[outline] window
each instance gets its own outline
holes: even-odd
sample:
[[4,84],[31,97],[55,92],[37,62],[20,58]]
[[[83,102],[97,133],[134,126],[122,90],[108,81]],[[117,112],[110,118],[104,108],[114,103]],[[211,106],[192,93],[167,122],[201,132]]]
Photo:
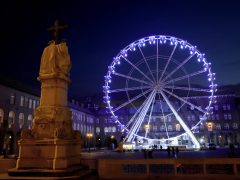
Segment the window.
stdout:
[[168,125],[168,131],[172,131],[173,130],[172,125]]
[[207,125],[208,131],[212,131],[213,129],[213,123],[207,123]]
[[224,129],[228,130],[229,128],[229,124],[228,123],[224,123]]
[[24,115],[25,114],[21,113],[19,115],[19,128],[22,128],[24,124]]
[[171,116],[168,116],[168,121],[171,122]]
[[112,127],[112,132],[116,132],[116,127]]
[[215,127],[216,130],[221,130],[221,125],[220,124],[216,124]]
[[153,127],[153,131],[157,131],[157,126],[155,124]]
[[105,124],[107,124],[107,118],[105,118],[104,121]]
[[192,115],[192,121],[195,121],[195,117],[196,116]]
[[223,110],[226,110],[227,109],[225,103],[223,106]]
[[204,130],[204,126],[202,122],[200,125],[200,130]]
[[215,115],[210,116],[212,117],[212,120],[215,120]]
[[227,110],[228,110],[232,109],[230,108],[230,104],[227,104]]
[[25,102],[24,106],[27,107],[28,107],[28,103],[29,101],[28,97],[25,97]]
[[73,130],[76,130],[76,123],[73,123]]
[[33,118],[31,113],[30,115],[29,113],[28,117],[28,121],[32,121],[32,117]]
[[191,116],[189,114],[187,117],[188,122],[189,121],[191,121]]
[[36,107],[36,100],[33,100],[33,109],[37,108]]
[[21,107],[24,106],[24,96],[21,96],[20,99],[20,105]]
[[228,115],[226,114],[224,114],[224,119],[227,120],[228,119]]
[[218,110],[218,105],[215,105],[214,107],[217,112]]
[[14,125],[15,119],[15,114],[12,110],[11,112],[10,110],[8,118],[8,122],[9,128],[13,127],[11,126]]
[[105,133],[109,132],[108,129],[108,127],[105,127],[104,130]]
[[217,114],[215,116],[217,121],[218,119],[219,121],[219,114]]
[[237,123],[233,123],[233,127],[232,125],[233,129],[238,129],[238,124]]
[[96,118],[96,123],[99,124],[99,120],[100,119]]
[[228,119],[231,120],[232,118],[231,114],[228,114]]
[[176,131],[180,131],[181,130],[180,125],[181,124],[176,124]]
[[96,132],[97,134],[100,133],[100,127],[96,127]]
[[0,109],[0,127],[1,125],[4,121],[4,113],[3,109]]
[[163,125],[160,126],[160,131],[165,131],[165,126]]
[[32,99],[29,99],[29,109],[33,108],[32,107]]
[[11,94],[10,97],[10,104],[15,104],[15,94]]

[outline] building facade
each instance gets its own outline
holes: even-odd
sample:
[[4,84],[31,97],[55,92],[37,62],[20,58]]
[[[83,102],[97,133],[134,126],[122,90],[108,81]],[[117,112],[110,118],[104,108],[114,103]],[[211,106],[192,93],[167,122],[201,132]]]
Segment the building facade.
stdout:
[[[39,104],[39,93],[34,93],[30,90],[26,90],[6,84],[1,84],[0,89],[0,153],[2,153],[4,148],[7,149],[9,154],[17,154],[18,149],[17,142],[20,137],[21,130],[25,128],[30,128],[31,126],[34,114],[34,110]],[[82,147],[84,148],[97,147],[109,147],[113,144],[116,146],[126,135],[121,126],[119,126],[107,111],[103,105],[99,105],[103,102],[93,102],[89,97],[84,100],[78,100],[71,98],[68,104],[69,107],[72,112],[72,125],[73,129],[81,132],[83,142]],[[228,146],[230,143],[238,145],[240,144],[240,104],[239,97],[232,93],[224,93],[221,95],[216,96],[217,103],[213,104],[212,114],[208,115],[206,120],[198,126],[199,127],[193,131],[198,140],[202,145],[206,145],[208,143],[214,143],[220,147]],[[149,127],[149,131],[152,132],[153,137],[161,139],[166,136],[166,129],[171,136],[183,131],[182,127],[176,120],[174,116],[169,116],[166,121],[166,125],[163,124],[163,117],[158,115],[156,110],[152,117],[152,126]],[[186,124],[191,127],[199,121],[201,117],[200,115],[195,113],[191,108],[183,108],[179,113],[184,115]],[[130,107],[124,107],[117,114],[120,122],[127,124],[134,112]],[[207,104],[208,100],[206,97],[190,97],[192,102],[197,101],[203,105]],[[140,128],[139,133],[143,135],[146,131],[145,124],[147,123],[147,119]],[[166,106],[165,111],[169,111]],[[188,140],[183,138],[182,141]],[[176,104],[178,102],[171,102]]]

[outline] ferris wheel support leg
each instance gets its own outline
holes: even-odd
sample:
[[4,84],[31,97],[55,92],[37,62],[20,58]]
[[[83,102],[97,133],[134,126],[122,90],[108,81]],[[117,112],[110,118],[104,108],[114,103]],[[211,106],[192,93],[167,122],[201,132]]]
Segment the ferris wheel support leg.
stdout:
[[179,120],[179,122],[185,131],[190,137],[192,141],[195,146],[195,148],[200,149],[200,145],[196,138],[189,128],[187,126],[180,116],[179,115],[175,109],[174,109],[169,100],[163,91],[160,91],[161,94],[169,107],[175,116],[177,120],[178,122]]

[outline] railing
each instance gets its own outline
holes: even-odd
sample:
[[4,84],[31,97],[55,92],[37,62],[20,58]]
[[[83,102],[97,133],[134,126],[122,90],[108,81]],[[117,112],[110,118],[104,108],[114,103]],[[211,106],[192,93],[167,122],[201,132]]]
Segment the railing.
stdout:
[[220,158],[218,159],[146,159],[134,159],[128,160],[124,159],[120,160],[114,159],[98,159],[98,169],[99,177],[105,179],[112,179],[116,178],[120,179],[125,178],[144,178],[166,176],[217,176],[222,175],[220,176],[235,177],[240,177],[240,158]]

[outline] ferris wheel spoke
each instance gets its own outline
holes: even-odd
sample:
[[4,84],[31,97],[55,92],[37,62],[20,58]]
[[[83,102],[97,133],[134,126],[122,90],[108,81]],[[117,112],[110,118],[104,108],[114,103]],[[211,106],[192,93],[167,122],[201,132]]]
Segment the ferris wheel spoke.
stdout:
[[115,72],[113,74],[117,76],[122,77],[124,78],[133,80],[139,82],[147,84],[151,86],[151,85],[153,85],[148,82],[144,81],[140,79],[129,76]]
[[131,99],[124,103],[120,105],[113,110],[113,112],[115,112],[120,109],[124,107],[130,103],[138,99],[151,91],[151,89],[150,89],[148,90],[147,90],[140,94]]
[[154,77],[152,72],[146,59],[139,45],[138,47],[141,53],[146,64],[150,74],[151,74],[151,75],[153,79],[153,81],[155,81],[156,83],[156,81],[155,77]]
[[187,58],[180,64],[172,71],[165,77],[164,77],[162,81],[164,82],[164,81],[170,77],[172,76],[170,75],[172,75],[185,64],[195,55],[193,54],[192,54]]
[[128,133],[126,138],[125,139],[126,142],[132,142],[132,141],[136,135],[139,130],[139,129],[143,122],[149,108],[153,99],[154,98],[156,93],[154,89],[150,94],[145,102],[146,102],[140,112],[138,118],[137,116],[136,120],[129,131],[129,133]]
[[109,93],[122,92],[126,91],[130,91],[139,90],[151,88],[151,86],[140,86],[138,87],[124,88],[109,90],[108,94]]
[[169,139],[168,128],[167,130],[166,120],[166,116],[164,115],[163,108],[161,100],[160,101],[161,111],[163,118],[165,128],[168,140]]
[[195,109],[196,109],[201,112],[204,113],[208,113],[201,108],[189,102],[183,98],[178,96],[175,94],[165,89],[162,90],[164,91],[171,95],[177,99],[178,99],[183,102],[187,104]]
[[164,82],[164,85],[174,82],[175,82],[189,78],[194,76],[199,75],[207,71],[203,70],[199,70],[199,71],[189,74],[179,77],[178,78],[172,79],[169,81]]
[[175,45],[171,53],[171,54],[168,59],[167,63],[165,65],[164,70],[163,70],[159,79],[159,81],[161,81],[164,74],[170,62],[175,51],[176,50],[177,44],[175,44]]
[[148,133],[149,133],[150,129],[150,124],[152,116],[152,113],[154,105],[156,95],[155,94],[153,101],[152,99],[152,104],[149,115],[148,120],[147,126],[145,134],[145,138],[146,138]]
[[181,125],[185,131],[190,137],[192,140],[192,141],[196,147],[196,148],[200,148],[200,145],[196,138],[188,127],[183,120],[176,110],[174,108],[168,98],[163,91],[160,91],[160,92],[167,104],[169,108],[170,108],[177,120]]
[[123,57],[122,58],[132,66],[134,67],[132,68],[134,68],[147,79],[152,83],[154,83],[153,80],[152,80],[144,73],[135,65],[128,60],[127,58]]
[[175,86],[164,86],[164,88],[171,89],[175,89],[182,90],[191,91],[206,92],[210,92],[210,89],[196,88],[189,87]]

